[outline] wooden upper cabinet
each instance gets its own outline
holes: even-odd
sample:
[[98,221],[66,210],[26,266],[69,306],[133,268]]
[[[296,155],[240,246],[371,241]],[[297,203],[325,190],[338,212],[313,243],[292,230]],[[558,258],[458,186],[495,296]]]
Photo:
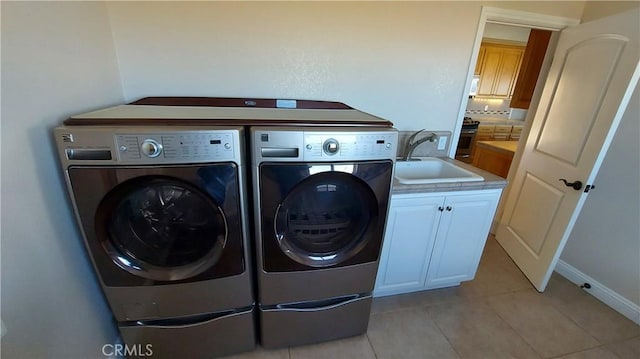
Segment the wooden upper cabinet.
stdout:
[[550,39],[552,32],[545,30],[532,29],[526,47],[522,64],[519,71],[518,80],[515,86],[511,100],[510,107],[515,108],[528,109],[531,101]]
[[484,50],[485,50],[483,63],[480,70],[480,79],[478,85],[477,97],[489,97],[493,96],[493,93],[495,80],[498,75],[499,68],[502,55],[502,50],[498,48],[490,47],[485,46]]
[[498,76],[495,81],[494,90],[494,95],[501,97],[510,97],[517,80],[523,53],[523,49],[505,49],[503,52],[502,59]]
[[477,65],[475,70],[479,70],[480,80],[478,86],[477,97],[506,98],[510,98],[517,79],[525,47],[521,46],[486,42],[482,42]]

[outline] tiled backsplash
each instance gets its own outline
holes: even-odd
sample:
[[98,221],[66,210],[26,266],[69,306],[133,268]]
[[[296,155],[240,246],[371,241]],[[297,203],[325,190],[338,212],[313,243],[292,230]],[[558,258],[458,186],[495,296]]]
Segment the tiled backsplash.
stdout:
[[511,111],[509,110],[486,110],[488,111],[482,110],[471,110],[467,109],[465,114],[472,115],[491,115],[495,117],[498,116],[507,116],[509,115]]
[[[452,133],[449,131],[430,131],[426,130],[417,135],[414,141],[430,135],[434,132],[437,136],[437,142],[425,142],[419,145],[414,151],[412,157],[447,157],[452,138]],[[406,143],[411,135],[417,131],[399,131],[399,135],[397,155],[398,157],[402,157],[404,155]],[[442,145],[442,142],[445,142],[444,149],[438,149],[438,144]]]
[[471,117],[475,120],[481,120],[484,118],[489,118],[494,119],[498,118],[518,120],[524,120],[527,112],[526,110],[516,109],[509,108],[510,103],[510,99],[490,99],[474,97],[468,100],[465,116]]

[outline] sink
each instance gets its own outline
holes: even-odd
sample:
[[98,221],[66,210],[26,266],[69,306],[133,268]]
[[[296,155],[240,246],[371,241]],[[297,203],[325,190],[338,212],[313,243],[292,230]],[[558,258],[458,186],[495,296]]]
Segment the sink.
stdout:
[[484,178],[472,172],[457,166],[455,164],[433,157],[426,157],[419,161],[397,161],[395,167],[395,177],[399,183],[406,184],[427,184],[436,183],[457,182],[480,181],[484,180]]

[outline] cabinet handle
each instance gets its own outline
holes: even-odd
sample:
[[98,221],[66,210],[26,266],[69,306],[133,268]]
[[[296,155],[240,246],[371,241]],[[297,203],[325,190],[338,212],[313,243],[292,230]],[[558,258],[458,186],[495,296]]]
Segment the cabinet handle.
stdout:
[[444,212],[444,208],[440,206],[439,208],[438,206],[438,210],[442,212],[443,210]]
[[446,209],[448,211],[452,211],[452,207],[451,206],[447,206]]

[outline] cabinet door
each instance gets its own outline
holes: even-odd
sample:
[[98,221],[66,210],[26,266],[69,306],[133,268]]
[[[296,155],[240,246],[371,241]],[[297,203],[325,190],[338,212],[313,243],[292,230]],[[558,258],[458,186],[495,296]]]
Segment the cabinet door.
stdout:
[[508,98],[512,95],[518,76],[524,52],[524,47],[514,45],[483,43],[478,57],[475,72],[479,71],[480,79],[476,96],[480,97],[501,98]]
[[508,133],[494,133],[492,136],[492,140],[495,141],[507,141],[509,138],[510,134]]
[[502,56],[499,70],[494,83],[493,95],[497,97],[503,97],[507,98],[511,96],[515,84],[517,80],[518,73],[522,57],[523,51],[524,50],[516,48],[517,49],[504,49]]
[[480,78],[478,86],[477,96],[481,97],[484,96],[489,97],[493,96],[493,91],[495,80],[498,75],[503,51],[501,48],[489,46],[486,46],[480,73]]
[[445,207],[440,223],[428,271],[426,283],[426,288],[436,288],[456,285],[463,281],[471,280],[474,278],[496,209],[501,190],[492,190],[484,194],[462,195],[455,195],[447,196]]
[[478,134],[488,133],[491,134],[495,131],[495,125],[479,125],[478,128]]
[[504,133],[508,134],[512,132],[512,126],[508,125],[496,125],[494,131],[496,133]]
[[409,292],[424,289],[425,279],[441,213],[438,208],[443,206],[444,196],[421,197],[412,198],[402,197],[392,197],[382,252],[374,292],[376,296],[388,295]]

